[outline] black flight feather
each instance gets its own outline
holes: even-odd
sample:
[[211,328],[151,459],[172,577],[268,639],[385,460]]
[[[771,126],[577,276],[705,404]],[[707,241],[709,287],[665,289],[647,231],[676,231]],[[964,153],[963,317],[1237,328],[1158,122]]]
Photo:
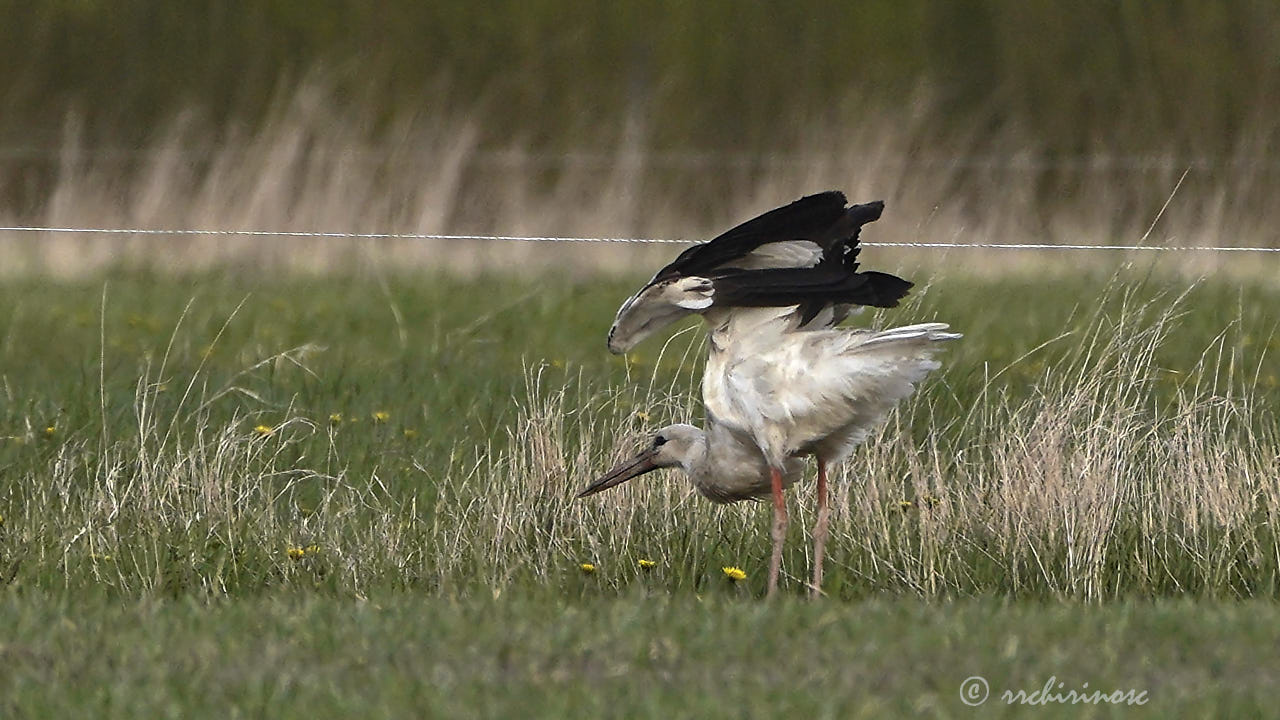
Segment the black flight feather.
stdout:
[[804,305],[802,324],[809,322],[826,306],[832,304],[848,304],[887,308],[896,307],[912,286],[911,282],[890,274],[872,271],[853,273],[843,267],[821,266],[813,268],[796,268],[722,271],[712,276],[717,305],[739,307],[779,307],[791,305]]
[[704,275],[720,265],[742,257],[766,243],[799,240],[811,240],[826,248],[851,232],[856,238],[857,229],[863,224],[879,217],[884,203],[871,203],[846,209],[846,196],[840,191],[829,191],[805,197],[751,219],[725,232],[708,242],[687,249],[654,276],[655,281],[677,276]]

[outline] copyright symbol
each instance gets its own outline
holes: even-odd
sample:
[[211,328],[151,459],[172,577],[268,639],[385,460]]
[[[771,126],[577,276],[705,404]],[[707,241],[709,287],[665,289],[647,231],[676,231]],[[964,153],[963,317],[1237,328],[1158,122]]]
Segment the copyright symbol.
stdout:
[[963,681],[960,687],[960,696],[963,703],[969,706],[978,706],[983,704],[987,700],[989,693],[989,686],[987,681],[982,676],[971,676]]

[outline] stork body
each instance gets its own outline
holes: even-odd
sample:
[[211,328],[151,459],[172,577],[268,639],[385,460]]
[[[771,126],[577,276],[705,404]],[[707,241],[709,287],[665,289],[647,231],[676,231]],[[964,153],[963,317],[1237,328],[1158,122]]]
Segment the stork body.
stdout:
[[847,456],[928,373],[940,365],[933,357],[944,341],[961,337],[937,322],[880,331],[826,328],[802,330],[793,308],[762,308],[712,315],[711,347],[703,388],[707,419],[705,431],[690,425],[672,425],[658,431],[649,447],[594,482],[579,497],[593,494],[660,467],[681,467],[701,494],[718,503],[771,496],[774,504],[773,544],[767,589],[771,596],[776,588],[788,519],[782,491],[802,477],[804,456],[814,455],[818,464],[818,511],[814,531],[813,592],[820,592],[827,527],[827,467]]

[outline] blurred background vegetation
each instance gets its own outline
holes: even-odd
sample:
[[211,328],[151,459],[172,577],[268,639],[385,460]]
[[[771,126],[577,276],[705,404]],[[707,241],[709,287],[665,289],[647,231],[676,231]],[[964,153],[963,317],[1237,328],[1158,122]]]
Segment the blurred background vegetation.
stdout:
[[[646,166],[624,184],[654,199],[639,214],[706,205],[777,170],[762,158],[803,163],[824,154],[860,165],[883,137],[881,154],[908,169],[953,171],[943,180],[907,171],[894,188],[868,190],[902,203],[908,187],[937,186],[907,219],[920,226],[938,197],[959,198],[985,190],[970,206],[991,208],[991,189],[1033,188],[1032,205],[1052,204],[1068,220],[1098,205],[1089,188],[1142,233],[1184,170],[1193,170],[1181,192],[1226,235],[1262,234],[1271,243],[1270,199],[1280,165],[1280,4],[1266,1],[1008,0],[868,0],[864,2],[715,0],[594,3],[565,0],[493,0],[487,3],[329,0],[110,0],[0,0],[0,204],[14,216],[53,218],[50,199],[73,161],[88,166],[101,186],[127,186],[150,156],[179,145],[193,173],[208,171],[216,149],[245,144],[267,127],[284,128],[275,137],[330,149],[342,157],[400,155],[425,144],[466,145],[455,207],[492,204],[473,190],[518,175],[534,189],[552,186],[566,165],[616,167],[628,149],[644,155]],[[1019,213],[1019,227],[1047,236],[1049,224],[1033,210]],[[450,215],[429,230],[482,226],[483,211],[470,221]],[[773,192],[784,196],[817,187],[812,175]],[[626,222],[627,212],[611,212],[610,229],[653,232]],[[596,177],[557,197],[580,196],[605,182]],[[1115,233],[1117,222],[1111,216],[1090,226],[1098,234]],[[857,171],[817,175],[846,187]],[[860,175],[889,176],[884,158]],[[311,132],[341,124],[345,135]],[[525,154],[518,168],[508,162],[511,151]],[[1079,207],[1060,207],[1064,197],[1080,198]],[[299,88],[322,88],[299,102]],[[1253,218],[1258,233],[1232,218]]]
[[216,122],[254,122],[267,115],[282,89],[315,72],[340,89],[348,102],[375,106],[387,116],[444,105],[478,109],[485,142],[501,146],[515,136],[538,147],[574,147],[627,116],[643,117],[655,148],[751,151],[794,144],[811,122],[856,124],[864,108],[901,103],[915,93],[928,92],[950,123],[1015,125],[1052,153],[1077,153],[1104,144],[1132,151],[1173,150],[1204,156],[1231,153],[1248,130],[1280,110],[1280,5],[1270,2],[1087,0],[1065,4],[1048,0],[900,0],[771,2],[722,0],[596,3],[565,0],[493,0],[487,3],[325,0],[193,0],[177,3],[160,0],[3,0],[0,55],[4,142],[9,147],[41,147],[57,142],[64,114],[74,107],[94,138],[129,144],[176,110],[196,107]]

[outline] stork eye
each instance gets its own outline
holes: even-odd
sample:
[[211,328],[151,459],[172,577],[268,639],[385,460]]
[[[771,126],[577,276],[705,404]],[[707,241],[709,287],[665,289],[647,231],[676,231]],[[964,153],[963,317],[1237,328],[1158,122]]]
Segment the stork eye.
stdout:
[[653,442],[654,447],[658,447],[664,445],[668,440],[664,437],[660,435],[656,436]]

